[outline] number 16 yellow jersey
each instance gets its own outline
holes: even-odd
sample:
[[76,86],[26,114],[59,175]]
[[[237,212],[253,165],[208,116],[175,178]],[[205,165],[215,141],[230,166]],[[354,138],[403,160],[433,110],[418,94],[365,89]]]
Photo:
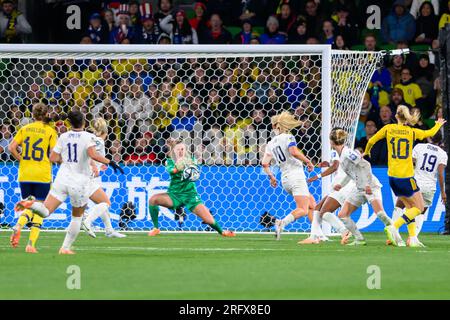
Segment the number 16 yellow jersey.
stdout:
[[14,139],[21,147],[21,160],[19,164],[18,182],[35,182],[50,183],[52,180],[52,166],[49,158],[50,150],[56,145],[57,137],[56,131],[50,126],[40,121],[36,121],[21,128],[14,137]]
[[414,167],[412,157],[412,152],[415,139],[416,140],[422,140],[428,137],[434,136],[439,130],[442,125],[440,123],[436,122],[435,126],[428,130],[423,130],[399,124],[390,124],[385,126],[376,133],[368,142],[364,153],[370,155],[370,152],[374,144],[380,140],[386,138],[388,149],[388,176],[396,178],[409,178],[414,177]]

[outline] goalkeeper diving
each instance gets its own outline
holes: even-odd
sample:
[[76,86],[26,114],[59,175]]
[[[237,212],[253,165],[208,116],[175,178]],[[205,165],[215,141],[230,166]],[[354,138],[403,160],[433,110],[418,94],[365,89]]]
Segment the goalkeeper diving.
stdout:
[[149,209],[154,228],[153,230],[149,232],[149,236],[155,236],[160,233],[158,217],[159,217],[159,205],[174,210],[184,207],[202,219],[204,223],[208,225],[224,237],[234,237],[235,233],[231,231],[223,230],[217,221],[215,220],[210,211],[203,203],[197,191],[194,180],[191,174],[187,174],[188,171],[195,171],[196,165],[196,159],[190,155],[185,144],[180,140],[174,140],[170,139],[167,143],[170,149],[168,157],[165,164],[166,169],[170,176],[170,182],[167,193],[161,193],[153,195],[149,201]]

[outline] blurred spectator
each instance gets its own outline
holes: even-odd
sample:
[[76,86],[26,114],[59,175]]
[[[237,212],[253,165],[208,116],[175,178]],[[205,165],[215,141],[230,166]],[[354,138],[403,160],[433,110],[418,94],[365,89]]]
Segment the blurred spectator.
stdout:
[[3,161],[10,161],[12,160],[10,152],[8,148],[9,145],[12,140],[13,137],[11,132],[10,125],[7,123],[3,123],[0,127],[0,159]]
[[143,93],[140,86],[136,84],[131,84],[130,90],[127,94],[123,104],[123,113],[122,117],[126,122],[126,140],[133,129],[137,119],[146,119],[151,118],[153,112],[152,107],[150,103],[150,99]]
[[43,97],[48,101],[52,100],[56,100],[60,98],[61,96],[61,91],[58,85],[56,85],[54,80],[56,76],[54,72],[53,71],[43,72],[43,83],[40,87],[40,91],[43,93]]
[[374,73],[369,84],[369,86],[372,99],[372,103],[377,107],[381,105],[387,105],[389,102],[389,94],[391,90],[392,86],[392,81],[390,72],[385,67],[379,67]]
[[380,109],[379,114],[379,118],[377,122],[377,128],[380,129],[386,125],[389,124],[393,124],[397,122],[393,119],[393,114],[390,107],[388,106],[382,106]]
[[357,41],[358,29],[358,24],[353,21],[350,16],[350,12],[349,8],[344,5],[338,5],[336,11],[336,19],[335,17],[336,26],[335,30],[337,35],[341,35],[346,42],[349,47],[354,45]]
[[161,33],[158,39],[158,40],[157,44],[168,45],[168,44],[172,44],[172,41],[170,35],[165,33]]
[[117,139],[112,141],[111,146],[109,149],[109,153],[111,156],[113,161],[120,163],[122,162],[122,157],[123,153],[122,150],[122,146],[119,140],[118,141]]
[[235,37],[233,42],[237,44],[249,44],[253,36],[252,25],[251,21],[249,20],[244,20],[242,23],[242,29]]
[[384,18],[382,25],[382,34],[385,42],[392,44],[395,44],[400,41],[409,41],[413,40],[415,33],[415,20],[413,16],[407,11],[405,4],[405,0],[396,0],[394,3],[392,12],[388,16]]
[[217,14],[221,19],[221,20],[225,26],[230,26],[234,24],[236,20],[234,17],[234,13],[238,13],[239,11],[236,6],[240,6],[240,1],[236,2],[233,0],[208,0],[206,2],[207,10],[208,14],[212,16],[212,15]]
[[349,46],[348,48],[346,41],[342,35],[338,34],[336,37],[335,42],[333,46],[333,49],[340,50],[349,50]]
[[108,112],[113,111],[110,113],[114,114],[117,114],[120,110],[121,109],[120,105],[113,101],[109,98],[106,98],[92,108],[91,113],[93,114],[94,118],[99,117],[103,117],[106,112]]
[[266,116],[266,112],[260,107],[257,107],[252,111],[251,116],[251,121],[252,119],[251,125],[253,129],[259,131],[257,132],[270,131],[271,127],[270,118]]
[[[371,157],[366,159],[374,166],[387,166],[387,155],[388,151],[386,139],[382,139],[375,144],[372,149],[371,153]],[[365,137],[364,137],[357,141],[355,145],[355,149],[359,150],[361,153],[364,152],[366,146],[369,139],[375,135],[378,130],[376,125],[374,121],[368,120],[365,125]]]
[[308,38],[308,32],[307,27],[306,20],[300,19],[296,24],[293,29],[293,30],[290,35],[289,33],[288,39],[288,43],[291,44],[306,44],[306,42]]
[[173,7],[173,1],[171,0],[158,0],[158,12],[157,12],[154,14],[155,22],[159,28],[160,26],[160,24],[161,20],[168,16],[168,15],[172,13]]
[[377,47],[377,40],[374,34],[367,34],[364,39],[364,43],[365,51],[377,51],[381,50]]
[[402,90],[398,88],[394,88],[391,93],[390,97],[390,101],[389,106],[391,110],[391,112],[394,116],[396,114],[398,106],[400,105],[404,105],[408,107],[409,108],[411,108],[411,105],[407,104],[404,100],[404,95],[403,90]]
[[[415,107],[411,109],[411,113],[415,113],[419,114],[419,121],[412,127],[422,130],[427,130],[430,128],[424,123],[423,119],[422,114],[419,108]],[[422,139],[424,140],[418,140],[420,144],[420,142],[426,142],[426,139]]]
[[408,68],[403,68],[402,71],[400,84],[395,85],[395,88],[398,88],[402,90],[404,94],[404,101],[414,107],[415,105],[416,107],[416,101],[421,98],[423,97],[422,91],[418,84],[413,81],[413,78],[411,72]]
[[[239,6],[240,4],[240,8],[236,11],[236,15],[240,16],[239,17],[237,23],[241,23],[244,21],[249,20],[253,23],[256,23],[257,19],[257,9],[260,4],[258,0],[241,0]],[[237,10],[237,4],[235,4]]]
[[105,23],[107,27],[108,33],[112,31],[115,26],[115,18],[113,10],[107,9],[103,11],[103,16]]
[[130,39],[135,38],[135,30],[131,23],[130,19],[130,15],[128,11],[128,7],[125,5],[121,5],[122,9],[118,12],[117,25],[110,33],[110,38],[109,42],[112,44],[120,44],[129,43]]
[[378,121],[379,115],[379,108],[374,106],[371,101],[371,97],[370,97],[369,93],[366,92],[364,96],[356,131],[356,140],[358,140],[364,137],[365,135],[365,125],[368,120],[373,121],[374,123]]
[[443,13],[439,21],[439,29],[443,29],[444,28],[446,24],[450,24],[450,1],[447,1],[447,6],[443,9]]
[[171,14],[168,15],[160,21],[160,26],[162,31],[170,35],[172,44],[198,44],[198,40],[197,33],[195,29],[191,27],[186,16],[185,11],[181,10],[176,11],[175,20]]
[[[416,79],[416,83],[420,86],[422,93],[424,97],[430,97],[434,95],[434,82],[439,77],[439,73],[435,65],[430,63],[430,59],[428,54],[421,54],[418,63],[413,71],[414,78]],[[431,114],[427,114],[426,117],[431,116]]]
[[276,17],[272,16],[268,18],[266,25],[266,29],[265,33],[260,36],[260,40],[261,44],[285,44],[287,40],[287,37],[283,34],[279,32],[279,23]]
[[388,69],[391,75],[392,82],[392,86],[394,86],[394,87],[401,82],[401,76],[402,70],[404,66],[404,59],[403,55],[395,55],[392,60],[392,64]]
[[232,41],[232,36],[230,32],[226,29],[223,26],[222,20],[220,15],[216,14],[212,14],[210,18],[210,28],[205,33],[203,37],[205,44],[230,44]]
[[65,114],[66,114],[73,109],[72,108],[75,106],[75,101],[73,98],[73,93],[71,89],[69,88],[65,88],[63,92],[62,91],[61,99],[57,100],[59,105],[62,109]]
[[414,18],[418,18],[421,14],[422,8],[424,3],[429,3],[432,7],[432,9],[435,15],[439,15],[439,0],[412,0],[411,8],[410,9],[410,13]]
[[303,81],[300,72],[296,70],[292,70],[294,71],[290,74],[289,74],[286,81],[283,86],[283,94],[287,97],[287,101],[291,104],[302,101],[306,98],[305,91],[307,87],[307,83]]
[[89,44],[93,44],[92,39],[91,40],[90,36],[83,36],[80,41],[80,44],[84,44],[82,45]]
[[157,155],[153,152],[151,147],[147,138],[143,137],[135,140],[135,144],[133,150],[134,152],[126,155],[124,161],[126,165],[138,165],[155,162],[157,159]]
[[319,8],[317,3],[313,0],[308,0],[305,5],[305,9],[306,15],[305,15],[307,27],[308,27],[308,32],[310,37],[317,37],[322,32],[323,22],[325,19],[323,15],[319,12]]
[[23,43],[22,35],[31,34],[32,28],[23,14],[15,8],[14,1],[10,0],[3,0],[1,5],[3,10],[0,13],[0,43]]
[[140,10],[140,5],[138,1],[132,0],[133,1],[129,1],[129,6],[130,22],[131,26],[135,27],[135,28],[139,27],[141,23]]
[[328,20],[325,20],[323,23],[321,38],[322,45],[323,44],[325,44],[334,45],[335,41],[334,27],[332,21]]
[[177,113],[176,117],[172,119],[171,125],[169,126],[168,130],[172,131],[181,130],[192,131],[196,122],[196,118],[192,111],[190,110],[189,105],[185,104],[181,104],[181,105]]
[[151,73],[146,70],[141,62],[133,64],[133,70],[130,74],[129,78],[132,84],[136,84],[140,86],[142,89],[144,93],[148,93],[149,87],[153,82],[153,78],[151,74]]
[[89,25],[87,30],[86,33],[90,38],[92,43],[95,44],[105,44],[109,42],[109,31],[106,25],[103,25],[102,22],[101,16],[99,13],[95,13],[90,16]]
[[191,19],[189,21],[190,25],[196,30],[199,40],[200,43],[203,43],[202,35],[208,30],[206,11],[206,6],[204,3],[200,2],[196,2],[194,6],[194,8],[195,16]]
[[150,15],[146,15],[141,17],[141,25],[137,29],[132,40],[133,43],[138,44],[157,44],[160,36],[160,32],[159,27],[155,22],[154,18]]
[[287,36],[292,33],[293,29],[295,28],[296,18],[295,14],[292,10],[291,5],[287,2],[283,2],[285,3],[282,3],[280,12],[277,16],[279,23],[279,29],[280,33],[282,33]]
[[96,60],[90,60],[87,68],[82,71],[81,77],[81,81],[87,85],[93,87],[94,83],[100,80],[102,75],[103,69],[100,65],[99,67],[98,64]]
[[438,24],[439,22],[433,7],[430,2],[423,2],[420,8],[419,15],[417,18],[416,23],[415,44],[424,44],[431,45],[438,37]]

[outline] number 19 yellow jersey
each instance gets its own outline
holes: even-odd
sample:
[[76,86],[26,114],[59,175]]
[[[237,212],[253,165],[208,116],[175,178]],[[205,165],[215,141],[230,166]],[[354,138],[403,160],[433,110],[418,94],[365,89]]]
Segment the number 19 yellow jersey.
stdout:
[[57,137],[57,132],[50,126],[40,121],[36,121],[21,128],[14,137],[14,139],[21,147],[21,160],[19,164],[18,182],[35,182],[50,183],[52,180],[52,166],[49,158],[50,150],[56,145]]
[[439,130],[441,126],[441,123],[436,123],[434,127],[428,130],[423,130],[399,124],[390,124],[385,126],[376,133],[368,142],[366,148],[365,153],[369,155],[374,144],[380,140],[386,138],[388,147],[388,176],[396,178],[409,178],[414,177],[414,167],[412,157],[412,152],[415,140],[422,140],[428,137],[434,136]]

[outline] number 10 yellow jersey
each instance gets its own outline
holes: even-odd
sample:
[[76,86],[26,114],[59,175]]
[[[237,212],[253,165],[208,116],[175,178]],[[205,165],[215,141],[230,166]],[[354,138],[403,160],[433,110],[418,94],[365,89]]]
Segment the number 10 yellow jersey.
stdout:
[[21,147],[21,160],[19,164],[18,182],[35,182],[50,183],[52,180],[52,166],[49,159],[50,150],[56,145],[57,137],[57,132],[50,126],[40,121],[36,121],[21,128],[14,137],[14,139]]
[[388,176],[396,178],[409,178],[414,177],[414,167],[412,157],[412,152],[415,140],[422,140],[428,137],[434,136],[439,130],[441,126],[439,122],[434,127],[428,130],[423,130],[399,124],[390,124],[385,126],[376,133],[368,142],[366,148],[365,153],[369,155],[374,144],[380,140],[386,138],[388,147]]

